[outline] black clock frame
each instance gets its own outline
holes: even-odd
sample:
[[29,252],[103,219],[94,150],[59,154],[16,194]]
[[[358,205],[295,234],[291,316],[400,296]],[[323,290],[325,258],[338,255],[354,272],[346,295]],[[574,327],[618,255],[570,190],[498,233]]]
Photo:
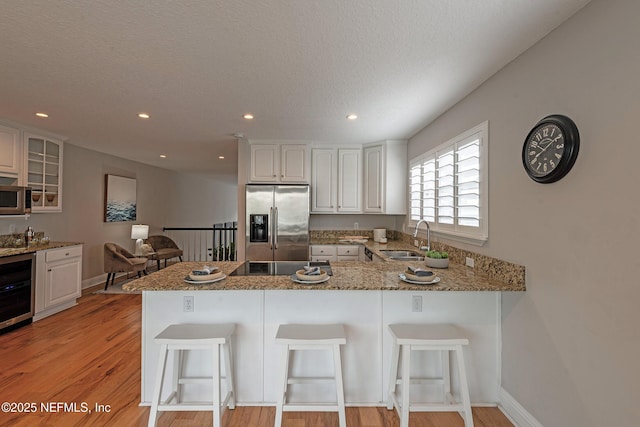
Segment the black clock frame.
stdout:
[[[531,179],[539,183],[552,183],[557,181],[564,177],[571,169],[575,163],[578,155],[580,143],[580,138],[577,126],[569,117],[562,115],[554,114],[543,118],[534,126],[525,139],[522,150],[522,162],[525,170]],[[562,157],[559,162],[558,166],[548,174],[543,176],[538,176],[534,175],[528,166],[526,153],[529,141],[539,128],[549,124],[553,124],[559,127],[564,135],[565,145]]]

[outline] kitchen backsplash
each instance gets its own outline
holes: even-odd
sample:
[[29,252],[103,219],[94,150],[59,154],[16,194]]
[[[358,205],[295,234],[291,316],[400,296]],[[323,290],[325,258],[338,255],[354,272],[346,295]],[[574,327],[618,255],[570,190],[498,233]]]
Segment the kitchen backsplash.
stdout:
[[[509,284],[520,285],[525,285],[525,268],[526,267],[466,250],[460,249],[444,243],[432,240],[431,245],[433,250],[444,251],[448,253],[451,262],[458,264],[465,265],[466,257],[470,257],[474,259],[474,270],[489,277]],[[313,240],[337,240],[344,236],[362,236],[373,240],[373,230],[310,230],[310,238]],[[400,241],[409,245],[413,246],[414,240],[413,235],[393,230],[387,229],[386,235],[387,239],[391,240]]]
[[[22,247],[26,246],[24,233],[13,233],[15,234],[0,235],[0,248],[7,248]],[[43,238],[46,234],[43,232],[34,232],[34,242],[37,244],[41,243]]]

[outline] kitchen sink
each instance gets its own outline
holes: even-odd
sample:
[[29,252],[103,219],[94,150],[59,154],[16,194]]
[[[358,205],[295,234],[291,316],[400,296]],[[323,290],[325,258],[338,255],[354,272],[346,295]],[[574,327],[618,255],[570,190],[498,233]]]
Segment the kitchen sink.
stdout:
[[390,257],[388,258],[392,260],[407,261],[424,261],[425,258],[422,256],[396,256],[392,257]]
[[410,261],[420,261],[424,260],[424,255],[418,252],[413,251],[401,250],[379,250],[386,256],[393,260]]

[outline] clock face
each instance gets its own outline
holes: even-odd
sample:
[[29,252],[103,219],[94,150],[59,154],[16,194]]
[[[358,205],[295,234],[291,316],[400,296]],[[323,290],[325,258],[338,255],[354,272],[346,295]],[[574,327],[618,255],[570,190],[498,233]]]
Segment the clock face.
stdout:
[[533,176],[539,177],[543,177],[552,173],[558,166],[563,157],[565,145],[564,135],[561,129],[555,124],[543,124],[536,128],[526,142],[526,156],[527,168]]
[[557,181],[566,175],[573,166],[578,154],[580,138],[575,123],[568,117],[561,115],[550,115],[539,121],[529,133],[525,140],[522,151],[522,163],[528,175],[535,181],[541,183],[551,183]]

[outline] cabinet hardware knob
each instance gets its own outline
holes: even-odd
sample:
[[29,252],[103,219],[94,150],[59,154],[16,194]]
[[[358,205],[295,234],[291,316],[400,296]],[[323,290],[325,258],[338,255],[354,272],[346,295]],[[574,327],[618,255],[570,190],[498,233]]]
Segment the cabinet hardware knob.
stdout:
[[69,256],[70,254],[69,253],[65,253],[65,256]]
[[51,269],[46,270],[49,272],[50,272],[53,270]]
[[276,177],[275,173],[272,177],[276,178],[274,177]]

